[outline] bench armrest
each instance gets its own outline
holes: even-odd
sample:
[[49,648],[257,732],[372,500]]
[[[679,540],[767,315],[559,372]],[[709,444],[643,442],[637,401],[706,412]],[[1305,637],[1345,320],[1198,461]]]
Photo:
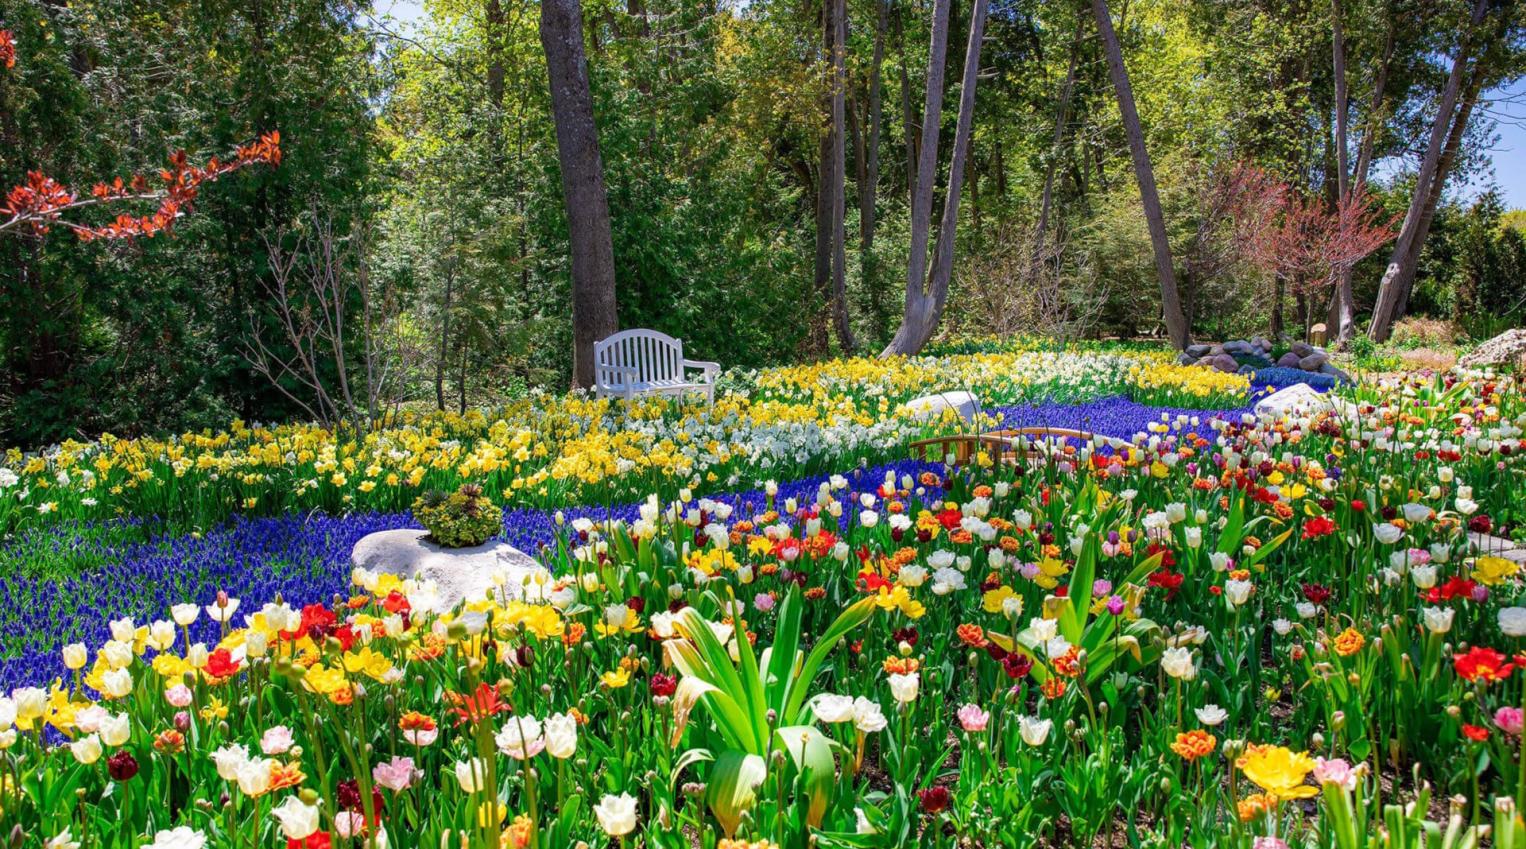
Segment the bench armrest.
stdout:
[[720,373],[721,368],[718,363],[710,361],[702,361],[685,359],[682,364],[685,369],[699,369],[712,378]]

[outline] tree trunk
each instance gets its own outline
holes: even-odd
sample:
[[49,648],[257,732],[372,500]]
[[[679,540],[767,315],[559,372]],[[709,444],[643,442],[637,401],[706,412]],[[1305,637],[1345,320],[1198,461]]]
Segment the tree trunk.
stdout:
[[[812,295],[808,310],[807,344],[812,355],[824,355],[829,347],[828,328],[832,290],[836,229],[833,225],[834,194],[831,188],[835,171],[833,161],[835,128],[830,121],[832,98],[830,92],[822,106],[828,117],[827,132],[821,135],[818,141],[815,194],[815,245]],[[822,55],[829,58],[832,53],[833,34],[831,9],[835,0],[821,0]]]
[[1453,121],[1465,71],[1477,30],[1488,11],[1488,0],[1476,0],[1469,30],[1462,35],[1457,52],[1440,100],[1411,200],[1385,274],[1380,284],[1369,332],[1369,337],[1378,342],[1386,341],[1399,314],[1399,303],[1408,298],[1404,288],[1413,283],[1414,275],[1412,249],[1422,228],[1422,220],[1434,213],[1434,209],[1427,210],[1432,182],[1436,180],[1443,145]]
[[540,39],[546,56],[563,191],[568,218],[572,271],[573,386],[586,387],[593,383],[593,344],[618,330],[613,253],[608,205],[583,45],[580,0],[541,0]]
[[[922,115],[922,136],[915,167],[911,173],[910,244],[902,323],[882,356],[911,353],[918,349],[913,340],[921,331],[911,325],[921,320],[927,264],[927,254],[937,166],[937,151],[947,47],[949,0],[934,0],[924,108]],[[910,141],[911,117],[906,105],[908,85],[903,63],[903,102],[908,132],[908,154],[912,150]]]
[[871,265],[870,257],[875,233],[877,189],[879,176],[879,149],[883,108],[882,71],[888,15],[888,0],[875,0],[877,14],[869,85],[868,112],[862,131],[864,138],[863,177],[859,185],[861,276],[867,286],[874,285],[868,272]]
[[1041,194],[1041,207],[1034,240],[1034,251],[1030,261],[1035,266],[1043,251],[1052,205],[1053,188],[1069,117],[1069,107],[1078,67],[1082,32],[1081,19],[1078,18],[1076,30],[1073,37],[1067,71],[1059,93],[1049,158],[1046,164],[1045,178]]
[[1481,56],[1475,65],[1439,160],[1436,175],[1427,198],[1421,221],[1403,267],[1408,271],[1401,273],[1402,286],[1393,320],[1398,321],[1406,314],[1422,249],[1442,197],[1445,181],[1455,163],[1463,141],[1472,112],[1476,105],[1488,67],[1485,56]]
[[447,364],[451,331],[451,317],[454,273],[453,269],[446,276],[439,347],[434,378],[437,408],[441,413],[445,411],[444,381]]
[[847,13],[846,0],[823,0],[828,8],[830,54],[832,71],[831,118],[831,174],[830,187],[832,199],[831,220],[832,252],[832,313],[839,346],[842,351],[850,353],[857,348],[851,327],[846,293],[845,212],[846,196],[845,102],[847,82],[845,65]]
[[932,46],[930,51],[927,96],[923,119],[923,145],[920,156],[913,212],[912,252],[908,264],[907,299],[900,328],[881,356],[913,354],[925,346],[936,328],[945,305],[952,274],[959,206],[965,167],[973,131],[974,108],[988,0],[974,0],[961,85],[959,110],[943,211],[930,274],[924,287],[927,233],[932,203],[932,184],[936,175],[936,152],[943,83],[942,61],[946,53],[948,21],[948,0],[935,0]]
[[[1349,98],[1346,74],[1346,53],[1342,19],[1341,0],[1331,0],[1333,69],[1335,86],[1334,107],[1337,196],[1338,205],[1347,198],[1351,190],[1348,178],[1349,162],[1347,128]],[[1333,314],[1335,327],[1333,336],[1338,346],[1349,339],[1353,331],[1354,315],[1354,299],[1350,271],[1337,275],[1334,296]]]
[[[1360,192],[1364,189],[1377,135],[1381,127],[1386,104],[1385,91],[1395,49],[1395,35],[1396,17],[1393,13],[1392,4],[1388,2],[1385,6],[1386,31],[1384,48],[1374,80],[1372,98],[1366,118],[1354,172],[1345,190]],[[1336,273],[1336,298],[1332,301],[1327,322],[1334,330],[1332,337],[1336,347],[1344,346],[1355,334],[1355,308],[1352,281],[1353,269],[1347,264]],[[1341,44],[1337,49],[1336,57],[1338,64],[1337,79],[1342,89],[1346,88],[1344,38],[1342,31]],[[1338,94],[1337,102],[1343,118],[1349,111],[1349,97]],[[1340,19],[1339,0],[1332,0],[1334,16]],[[1346,103],[1346,108],[1341,108],[1340,103]]]
[[1092,8],[1102,40],[1135,170],[1143,208],[1151,238],[1161,290],[1163,315],[1171,341],[1179,350],[1191,344],[1190,332],[1177,290],[1168,236],[1153,173],[1121,48],[1112,24],[1107,0],[1092,0]]
[[917,147],[915,119],[911,110],[911,97],[904,39],[904,27],[902,7],[898,4],[896,8],[896,29],[898,41],[901,47],[902,59],[899,65],[900,103],[906,159],[906,178],[909,204],[914,200],[917,181],[919,156]]

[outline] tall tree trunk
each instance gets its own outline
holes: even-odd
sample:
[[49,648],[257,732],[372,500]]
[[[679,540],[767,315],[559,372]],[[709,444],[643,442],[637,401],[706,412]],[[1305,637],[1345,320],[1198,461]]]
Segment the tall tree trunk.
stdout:
[[864,150],[861,181],[858,187],[860,218],[860,251],[861,277],[867,286],[874,286],[870,271],[873,264],[871,256],[876,224],[876,206],[880,164],[879,155],[883,107],[882,72],[888,16],[889,0],[875,0],[876,16],[873,55],[870,71],[867,118],[863,123]]
[[[835,126],[831,124],[832,98],[830,90],[821,105],[828,118],[827,130],[818,140],[815,194],[815,243],[812,298],[809,305],[807,343],[813,355],[824,355],[829,347],[828,326],[831,308],[836,229],[833,224],[834,194],[831,188],[835,171],[833,160]],[[822,56],[829,61],[832,54],[833,34],[831,9],[835,0],[822,0],[821,8]]]
[[832,158],[830,187],[832,198],[832,313],[839,346],[844,352],[853,352],[857,346],[851,327],[846,290],[845,214],[846,196],[845,104],[847,82],[846,69],[847,8],[845,0],[823,0],[829,9],[830,37],[830,53],[832,72],[831,123]]
[[1121,48],[1113,27],[1107,0],[1092,0],[1092,7],[1104,48],[1135,170],[1143,207],[1152,243],[1161,290],[1163,315],[1171,341],[1176,348],[1182,349],[1191,343],[1190,332],[1177,289],[1167,231],[1153,173]]
[[454,275],[454,270],[450,270],[446,275],[439,346],[434,378],[434,385],[438,410],[444,412],[446,408],[445,403],[444,386],[451,333],[451,316]]
[[1456,55],[1439,103],[1410,204],[1379,289],[1368,334],[1374,341],[1386,341],[1394,323],[1399,317],[1399,304],[1407,298],[1406,288],[1413,284],[1415,270],[1411,257],[1425,219],[1434,213],[1434,209],[1427,209],[1433,182],[1437,180],[1442,149],[1453,120],[1464,74],[1478,30],[1488,10],[1489,0],[1476,0],[1469,28],[1461,37]]
[[900,328],[881,355],[914,354],[926,345],[936,328],[945,306],[952,274],[962,182],[973,130],[975,96],[988,0],[974,0],[961,85],[959,109],[943,212],[929,275],[926,254],[936,168],[936,153],[942,102],[943,62],[946,52],[949,11],[948,0],[935,0],[932,40],[929,59],[928,88],[923,117],[923,136],[913,208],[912,251],[908,262],[907,297]]
[[1401,290],[1395,314],[1395,322],[1406,314],[1422,249],[1442,197],[1445,181],[1456,161],[1473,111],[1477,103],[1488,68],[1486,56],[1480,56],[1474,67],[1438,163],[1437,175],[1432,184],[1421,221],[1403,266],[1408,269],[1408,279]]
[[[917,350],[911,339],[917,334],[910,325],[920,316],[926,279],[927,255],[937,167],[937,152],[948,36],[949,0],[934,0],[924,106],[922,114],[921,140],[914,167],[911,171],[910,246],[902,321],[898,331],[881,356],[910,353]],[[903,60],[902,77],[903,99],[908,141],[908,154],[912,153],[910,112],[907,106],[909,86]]]
[[902,60],[899,64],[900,104],[906,160],[906,181],[909,204],[914,201],[917,182],[919,156],[917,147],[915,119],[911,110],[911,95],[904,36],[903,7],[898,3],[896,7],[895,25],[898,42],[901,48]]
[[1376,138],[1381,130],[1387,110],[1387,99],[1386,86],[1391,73],[1396,44],[1396,16],[1391,0],[1385,6],[1385,17],[1386,23],[1384,48],[1375,77],[1371,101],[1364,125],[1362,141],[1359,147],[1352,184],[1357,190],[1365,185],[1372,159]]
[[1069,116],[1069,106],[1077,72],[1083,28],[1079,17],[1072,41],[1067,71],[1058,96],[1053,134],[1041,196],[1041,208],[1035,234],[1033,256],[1030,261],[1035,266],[1042,255],[1050,217],[1055,177],[1061,157]]
[[567,212],[571,247],[573,351],[573,386],[586,387],[593,383],[593,344],[618,330],[613,253],[608,204],[583,44],[580,0],[541,0],[540,39],[546,56],[564,199]]
[[[1371,102],[1366,116],[1354,170],[1345,190],[1359,193],[1364,190],[1377,135],[1381,129],[1386,108],[1386,86],[1390,73],[1396,42],[1396,17],[1391,2],[1385,4],[1385,43],[1374,80]],[[1333,337],[1336,347],[1346,345],[1355,334],[1355,308],[1352,284],[1353,269],[1347,264],[1336,273],[1336,299],[1332,302],[1327,322],[1335,331]],[[1342,34],[1342,46],[1337,49],[1336,57],[1339,63],[1336,77],[1343,89],[1345,86],[1345,62],[1344,39]],[[1349,98],[1337,96],[1338,105],[1343,102],[1348,106],[1341,111],[1343,116],[1349,112]],[[1332,10],[1336,18],[1340,17],[1339,0],[1332,0],[1335,5]]]
[[[1348,176],[1348,133],[1347,126],[1349,99],[1346,71],[1346,51],[1343,28],[1341,0],[1331,0],[1333,69],[1335,86],[1334,103],[1337,203],[1343,202],[1351,192]],[[1352,335],[1354,324],[1354,298],[1351,283],[1350,271],[1336,275],[1333,314],[1335,320],[1334,337],[1338,344],[1343,344]]]

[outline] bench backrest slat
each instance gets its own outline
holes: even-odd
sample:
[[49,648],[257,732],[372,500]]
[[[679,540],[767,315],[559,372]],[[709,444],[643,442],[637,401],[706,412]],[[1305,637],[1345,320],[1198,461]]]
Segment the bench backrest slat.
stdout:
[[628,377],[614,368],[633,369],[637,371],[636,381],[649,382],[664,380],[682,380],[682,341],[653,330],[637,329],[616,333],[595,344],[595,380],[600,386],[623,385]]

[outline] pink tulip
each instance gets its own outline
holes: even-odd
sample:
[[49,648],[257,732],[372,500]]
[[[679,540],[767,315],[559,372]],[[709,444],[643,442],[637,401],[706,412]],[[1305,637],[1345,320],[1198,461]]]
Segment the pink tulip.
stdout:
[[1495,713],[1493,719],[1496,726],[1501,730],[1510,735],[1520,735],[1526,722],[1526,715],[1520,707],[1501,707]]
[[389,761],[377,764],[373,769],[373,777],[377,784],[395,792],[400,792],[408,787],[413,780],[416,770],[412,757],[398,756]]
[[977,705],[973,704],[966,704],[959,708],[956,714],[965,732],[974,733],[981,732],[986,729],[989,721],[989,714]]

